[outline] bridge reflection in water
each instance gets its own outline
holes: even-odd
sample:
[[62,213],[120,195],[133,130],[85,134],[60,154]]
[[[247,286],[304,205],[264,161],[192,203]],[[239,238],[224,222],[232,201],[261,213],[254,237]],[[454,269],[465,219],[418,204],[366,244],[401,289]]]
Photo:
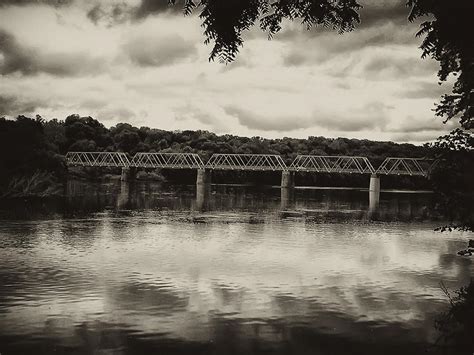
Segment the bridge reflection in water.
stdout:
[[120,152],[69,152],[66,156],[67,166],[110,167],[122,167],[123,196],[130,192],[128,183],[134,180],[137,169],[149,169],[153,168],[170,169],[186,169],[197,170],[196,187],[196,198],[197,206],[201,209],[207,209],[211,193],[212,171],[220,170],[253,171],[272,171],[281,172],[281,197],[282,209],[293,201],[295,184],[294,174],[300,172],[350,174],[370,174],[369,189],[369,211],[374,213],[378,210],[380,202],[380,175],[403,175],[428,177],[433,167],[437,164],[437,160],[422,158],[387,157],[376,170],[367,157],[353,156],[329,156],[299,155],[288,165],[281,156],[272,154],[213,154],[205,164],[197,153],[137,153],[130,159],[126,153]]

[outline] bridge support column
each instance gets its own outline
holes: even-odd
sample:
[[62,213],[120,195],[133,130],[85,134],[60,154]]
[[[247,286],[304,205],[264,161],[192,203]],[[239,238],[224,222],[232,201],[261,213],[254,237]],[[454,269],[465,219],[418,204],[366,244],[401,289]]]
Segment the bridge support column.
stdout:
[[292,171],[282,171],[281,182],[281,188],[294,188],[295,185],[294,180],[294,172]]
[[203,209],[207,209],[209,204],[209,200],[211,193],[211,189],[212,171],[207,169],[197,169],[196,188],[196,200],[197,208],[201,210]]
[[128,208],[130,203],[131,196],[131,192],[130,189],[131,189],[129,181],[126,181],[122,180],[121,183],[121,187],[120,192],[117,198],[117,208],[119,209]]
[[294,172],[292,171],[282,171],[281,182],[281,209],[285,209],[288,208],[291,203],[294,199],[294,189],[295,185],[294,178]]
[[128,181],[132,181],[135,179],[136,173],[136,168],[134,167],[122,167],[121,177],[121,181],[128,182]]
[[370,178],[369,191],[369,210],[370,212],[374,212],[378,210],[379,206],[380,196],[380,178],[377,174],[372,174]]

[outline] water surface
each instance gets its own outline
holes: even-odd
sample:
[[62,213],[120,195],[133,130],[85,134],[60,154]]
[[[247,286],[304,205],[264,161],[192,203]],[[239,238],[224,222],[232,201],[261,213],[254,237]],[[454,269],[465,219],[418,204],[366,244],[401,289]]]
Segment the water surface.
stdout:
[[437,335],[433,326],[435,315],[446,309],[448,302],[440,287],[440,281],[453,290],[467,284],[474,268],[470,259],[457,256],[456,251],[465,247],[468,235],[458,232],[441,234],[432,230],[442,222],[433,219],[428,195],[382,193],[382,219],[377,221],[367,218],[367,197],[364,191],[298,191],[294,202],[281,206],[278,190],[258,191],[228,187],[215,187],[209,211],[197,210],[192,190],[160,188],[144,185],[125,191],[118,186],[72,184],[69,188],[69,199],[51,208],[51,213],[26,219],[5,219],[0,222],[0,354],[96,353],[127,354],[150,353],[177,354],[197,353],[206,354],[342,354],[419,353],[430,350]]

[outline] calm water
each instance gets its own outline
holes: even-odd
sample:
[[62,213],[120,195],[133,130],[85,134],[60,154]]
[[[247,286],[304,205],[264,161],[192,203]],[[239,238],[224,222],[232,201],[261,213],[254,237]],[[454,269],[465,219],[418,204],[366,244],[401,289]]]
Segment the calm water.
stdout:
[[466,247],[468,235],[459,232],[443,234],[432,230],[441,223],[432,210],[429,194],[382,193],[382,211],[377,222],[367,218],[367,191],[298,190],[294,201],[281,205],[278,190],[254,191],[237,187],[216,187],[208,212],[198,211],[192,190],[167,188],[162,190],[151,184],[136,186],[130,190],[116,184],[102,185],[71,183],[68,188],[69,198],[65,201],[25,205],[25,214],[13,217],[4,211],[0,226],[0,354],[49,354],[54,353],[100,354],[175,353],[226,354],[353,354],[419,354],[427,350],[434,352],[431,345],[438,336],[432,324],[437,314],[446,309],[448,302],[439,285],[441,281],[452,291],[468,283],[474,269],[471,259],[457,256],[455,252]]

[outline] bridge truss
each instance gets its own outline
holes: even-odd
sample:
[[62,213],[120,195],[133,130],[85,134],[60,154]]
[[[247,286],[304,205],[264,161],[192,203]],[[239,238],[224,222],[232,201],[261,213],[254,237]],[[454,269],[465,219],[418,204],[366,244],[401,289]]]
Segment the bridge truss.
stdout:
[[66,155],[66,161],[68,165],[84,166],[99,167],[126,167],[130,166],[130,161],[126,153],[118,152],[68,152]]
[[156,168],[186,169],[200,169],[204,168],[204,164],[198,154],[186,153],[136,153],[132,160],[131,165],[135,167]]
[[390,157],[385,159],[376,170],[367,157],[353,156],[330,156],[298,155],[288,167],[280,155],[262,154],[213,154],[207,163],[204,163],[198,154],[188,153],[138,153],[130,160],[127,154],[122,152],[67,152],[65,162],[69,165],[99,167],[131,167],[154,168],[187,169],[239,170],[262,171],[297,171],[335,173],[347,173],[393,175],[427,176],[438,162],[437,160],[421,158],[402,158]]
[[290,170],[297,171],[315,172],[336,173],[349,173],[370,174],[375,172],[375,170],[370,162],[366,157],[352,156],[324,156],[302,155],[298,155],[290,166]]
[[221,170],[248,170],[271,171],[280,171],[287,170],[287,167],[281,156],[277,155],[261,154],[213,154],[210,158],[206,165],[206,168]]
[[376,172],[377,174],[390,175],[399,175],[422,176],[428,176],[428,175],[436,165],[438,161],[433,159],[419,158],[405,158],[387,157],[382,163],[379,167]]

